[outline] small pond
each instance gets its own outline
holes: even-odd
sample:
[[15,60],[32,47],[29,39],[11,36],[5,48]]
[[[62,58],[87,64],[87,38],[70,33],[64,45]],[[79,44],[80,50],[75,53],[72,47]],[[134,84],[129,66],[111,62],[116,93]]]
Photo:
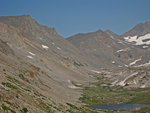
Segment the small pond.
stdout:
[[107,105],[96,105],[86,106],[88,107],[98,109],[111,110],[125,110],[134,109],[146,107],[150,107],[150,104],[109,104]]

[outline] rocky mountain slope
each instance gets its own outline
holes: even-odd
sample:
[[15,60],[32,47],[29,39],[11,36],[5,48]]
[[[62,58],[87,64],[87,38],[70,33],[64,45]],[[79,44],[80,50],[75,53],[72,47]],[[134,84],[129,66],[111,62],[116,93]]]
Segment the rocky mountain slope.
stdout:
[[99,68],[103,68],[120,67],[127,67],[135,65],[139,65],[143,63],[148,63],[150,59],[149,55],[150,55],[149,51],[147,50],[145,50],[129,43],[128,43],[120,38],[119,36],[109,31],[103,32],[105,31],[99,30],[98,31],[90,33],[82,34],[78,34],[67,39],[69,41],[74,45],[81,51],[86,54],[87,57],[89,57],[89,59],[94,59],[89,61],[91,64]]
[[[149,80],[150,72],[149,68],[150,64],[149,39],[149,23],[140,24],[138,25],[130,31],[120,36],[109,30],[104,31],[100,30],[94,32],[82,34],[82,33],[68,38],[67,40],[63,38],[56,32],[55,28],[51,28],[41,25],[28,15],[24,15],[20,16],[16,16],[0,17],[0,106],[0,112],[25,113],[29,112],[34,113],[49,113],[54,112],[59,113],[74,112],[81,113],[83,112],[90,113],[94,111],[80,106],[84,103],[79,102],[79,97],[81,97],[83,87],[90,85],[88,83],[97,81],[95,77],[103,78],[109,82],[109,87],[113,88],[117,86],[131,88],[145,88],[150,87]],[[136,35],[139,38],[135,38]]]
[[[143,24],[139,24],[133,28],[133,29],[126,33],[120,36],[116,34],[109,30],[105,31],[99,30],[95,32],[88,33],[82,34],[78,34],[68,38],[67,40],[69,41],[81,51],[86,54],[87,58],[93,60],[89,60],[89,64],[90,63],[95,67],[99,68],[100,69],[105,68],[103,69],[108,69],[109,71],[106,75],[107,80],[108,82],[109,80],[112,85],[109,87],[113,86],[134,87],[143,88],[148,87],[150,86],[149,81],[150,72],[149,74],[150,58],[150,52],[147,45],[149,42],[150,37],[148,35],[150,28],[149,24],[148,22]],[[136,38],[132,38],[136,35],[136,36],[139,36],[139,39],[135,39],[137,40],[137,45],[135,41],[132,41]],[[138,45],[139,43],[143,46],[142,47]],[[143,45],[140,43],[146,43]],[[128,36],[128,41],[127,39]]]
[[[75,47],[56,33],[55,28],[49,28],[45,26],[40,25],[33,19],[28,15],[24,15],[22,16],[0,17],[0,74],[0,100],[1,106],[0,111],[2,112],[7,111],[14,112],[23,112],[27,111],[35,113],[58,111],[59,107],[63,112],[69,108],[61,108],[61,106],[68,102],[69,103],[77,103],[79,97],[81,93],[81,87],[94,79],[87,74],[87,69],[84,61],[81,57],[82,53],[75,48]],[[61,103],[60,107],[58,103]]]

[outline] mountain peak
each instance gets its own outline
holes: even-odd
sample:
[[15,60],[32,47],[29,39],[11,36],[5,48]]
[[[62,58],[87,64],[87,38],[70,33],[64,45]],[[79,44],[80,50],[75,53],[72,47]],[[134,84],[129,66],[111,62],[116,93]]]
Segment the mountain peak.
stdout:
[[115,33],[113,32],[112,31],[108,29],[104,31],[107,33]]
[[16,18],[21,18],[19,19],[23,18],[21,19],[31,20],[35,20],[29,15],[21,15],[17,16],[13,16]]
[[26,26],[27,24],[36,23],[37,25],[37,22],[33,19],[32,19],[30,15],[20,15],[18,16],[1,16],[0,18],[0,22],[10,25],[12,25],[12,26],[17,28],[21,26]]
[[31,16],[29,15],[19,15],[15,16],[1,16],[0,18],[31,18]]
[[150,22],[143,22],[145,23],[140,23],[138,24],[129,31],[123,34],[123,36],[140,36],[144,35],[148,33],[150,33]]
[[15,16],[4,16],[2,17],[9,18],[7,17],[12,18],[26,18],[31,19],[31,16],[29,15],[19,15]]
[[[54,27],[50,27],[50,28],[46,26],[41,25],[29,15],[20,15],[18,16],[1,16],[0,18],[0,22],[5,24],[10,25],[21,30],[22,30],[22,32],[29,34],[27,35],[32,35],[32,36],[36,34],[36,36],[41,36],[38,34],[42,32],[42,29],[45,29],[46,30],[53,35],[57,36],[58,37],[62,37],[58,35],[55,28]],[[41,35],[42,37],[42,34]]]
[[19,15],[21,16],[31,18],[31,16],[29,15]]
[[105,32],[103,30],[99,29],[95,32],[98,33],[100,33]]
[[111,37],[118,38],[119,36],[119,35],[115,33],[108,29],[109,30],[105,30],[105,33],[109,35]]

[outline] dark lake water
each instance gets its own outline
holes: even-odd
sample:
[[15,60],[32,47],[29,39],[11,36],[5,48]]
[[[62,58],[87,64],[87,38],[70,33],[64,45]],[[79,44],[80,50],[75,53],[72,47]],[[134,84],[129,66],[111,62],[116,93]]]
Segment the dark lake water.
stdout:
[[146,107],[150,107],[150,104],[109,104],[107,105],[98,105],[86,106],[88,107],[98,109],[111,110],[124,110],[133,109]]

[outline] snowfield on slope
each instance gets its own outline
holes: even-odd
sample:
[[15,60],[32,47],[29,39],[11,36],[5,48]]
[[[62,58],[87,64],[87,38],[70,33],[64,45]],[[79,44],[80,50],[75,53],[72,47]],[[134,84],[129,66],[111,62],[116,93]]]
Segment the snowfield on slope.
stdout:
[[124,80],[118,83],[118,85],[123,86],[127,85],[126,84],[125,82],[127,82],[125,81],[132,77],[138,74],[138,72],[135,72],[125,78]]
[[135,45],[145,45],[143,44],[148,45],[150,44],[150,34],[147,34],[139,37],[137,36],[131,36],[133,37],[129,36],[123,38],[128,42],[135,42]]
[[130,48],[127,48],[123,49],[116,51],[117,53],[122,52],[129,50],[130,50]]
[[138,59],[134,61],[129,64],[131,66],[135,64],[139,61],[141,61],[141,57],[140,59]]
[[41,46],[45,49],[48,49],[49,47],[45,45],[43,45]]
[[35,56],[35,54],[31,52],[28,52],[30,55]]
[[33,57],[31,56],[27,56],[28,58],[33,59]]

